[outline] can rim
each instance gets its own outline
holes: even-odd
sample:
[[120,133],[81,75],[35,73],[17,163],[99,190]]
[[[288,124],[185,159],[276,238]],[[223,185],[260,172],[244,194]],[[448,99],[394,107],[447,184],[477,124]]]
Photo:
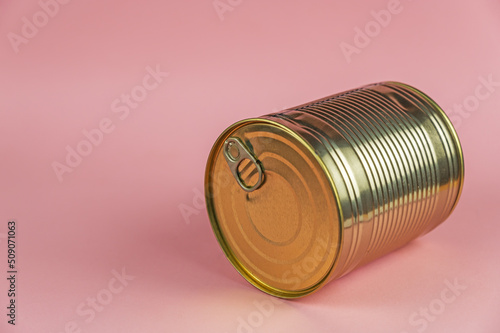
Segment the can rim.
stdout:
[[450,211],[448,217],[452,214],[456,207],[460,199],[463,190],[465,177],[465,166],[463,152],[460,140],[456,130],[451,121],[447,115],[441,107],[430,97],[427,94],[416,88],[407,84],[395,81],[389,81],[386,83],[390,83],[402,86],[415,92],[422,96],[425,99],[432,105],[446,125],[449,132],[453,139],[453,142],[457,151],[457,154],[459,158],[459,187],[455,201]]
[[[343,230],[344,218],[342,212],[341,205],[337,189],[325,163],[310,144],[296,132],[290,128],[278,122],[264,118],[249,118],[237,122],[228,127],[219,135],[212,148],[208,157],[204,179],[205,199],[208,214],[212,229],[219,244],[225,255],[233,266],[239,273],[243,277],[254,286],[264,292],[273,296],[288,299],[299,298],[310,294],[316,291],[329,282],[339,260],[342,251],[344,234]],[[215,156],[220,150],[225,138],[228,134],[245,125],[255,123],[263,123],[280,128],[290,135],[306,148],[319,164],[328,181],[333,194],[333,197],[338,208],[339,240],[337,248],[337,253],[328,270],[324,277],[318,282],[312,286],[306,289],[294,291],[287,290],[273,287],[260,280],[255,276],[243,265],[238,260],[224,238],[214,211],[213,202],[209,187],[210,181],[210,174],[215,161]]]

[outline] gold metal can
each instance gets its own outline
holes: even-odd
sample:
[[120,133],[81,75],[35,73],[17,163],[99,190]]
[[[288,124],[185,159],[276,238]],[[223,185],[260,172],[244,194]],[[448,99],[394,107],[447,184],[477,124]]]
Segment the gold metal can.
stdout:
[[464,163],[459,139],[450,121],[440,107],[426,95],[413,87],[398,82],[382,82],[341,93],[279,112],[235,123],[223,132],[214,145],[208,159],[205,180],[205,192],[208,211],[214,233],[226,256],[243,277],[262,291],[282,298],[295,298],[307,295],[358,267],[400,247],[435,228],[449,216],[458,202],[463,185]]

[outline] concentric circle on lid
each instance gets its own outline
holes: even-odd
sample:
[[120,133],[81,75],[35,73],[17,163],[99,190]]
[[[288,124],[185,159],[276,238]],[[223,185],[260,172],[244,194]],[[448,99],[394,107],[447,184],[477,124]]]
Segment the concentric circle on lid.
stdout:
[[[288,298],[300,297],[312,292],[327,281],[338,254],[341,242],[341,231],[338,204],[328,172],[315,152],[303,139],[290,129],[276,122],[265,119],[249,119],[235,124],[226,130],[215,143],[208,161],[205,184],[208,210],[214,232],[227,257],[235,267],[247,280],[260,289],[273,295]],[[236,179],[224,155],[224,143],[228,140],[241,143],[254,157],[258,164],[246,158],[238,162],[236,175],[240,180]],[[260,169],[263,173],[263,183],[253,191],[245,190],[241,184],[255,184],[259,176]],[[240,152],[226,144],[231,160]]]

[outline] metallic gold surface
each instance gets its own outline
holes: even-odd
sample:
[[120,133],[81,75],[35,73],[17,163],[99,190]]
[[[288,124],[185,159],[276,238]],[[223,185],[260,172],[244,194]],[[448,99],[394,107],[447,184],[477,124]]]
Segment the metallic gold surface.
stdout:
[[384,82],[342,93],[273,114],[238,122],[227,129],[215,143],[208,160],[205,183],[208,211],[214,232],[228,259],[249,282],[267,293],[284,298],[295,298],[309,294],[330,281],[346,274],[354,269],[387,253],[430,231],[446,219],[457,204],[463,184],[464,168],[462,152],[457,135],[445,114],[432,100],[418,90],[400,83]]

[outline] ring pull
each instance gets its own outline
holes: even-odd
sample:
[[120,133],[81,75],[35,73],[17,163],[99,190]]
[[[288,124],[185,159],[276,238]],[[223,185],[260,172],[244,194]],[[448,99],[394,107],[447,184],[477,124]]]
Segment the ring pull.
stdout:
[[[264,179],[264,175],[263,170],[261,164],[245,146],[240,139],[236,138],[230,138],[225,141],[223,149],[225,158],[233,175],[242,189],[248,192],[251,192],[259,188],[262,184]],[[258,179],[256,183],[252,186],[248,186],[241,178],[240,173],[238,169],[243,160],[247,159],[254,164],[258,172]]]

